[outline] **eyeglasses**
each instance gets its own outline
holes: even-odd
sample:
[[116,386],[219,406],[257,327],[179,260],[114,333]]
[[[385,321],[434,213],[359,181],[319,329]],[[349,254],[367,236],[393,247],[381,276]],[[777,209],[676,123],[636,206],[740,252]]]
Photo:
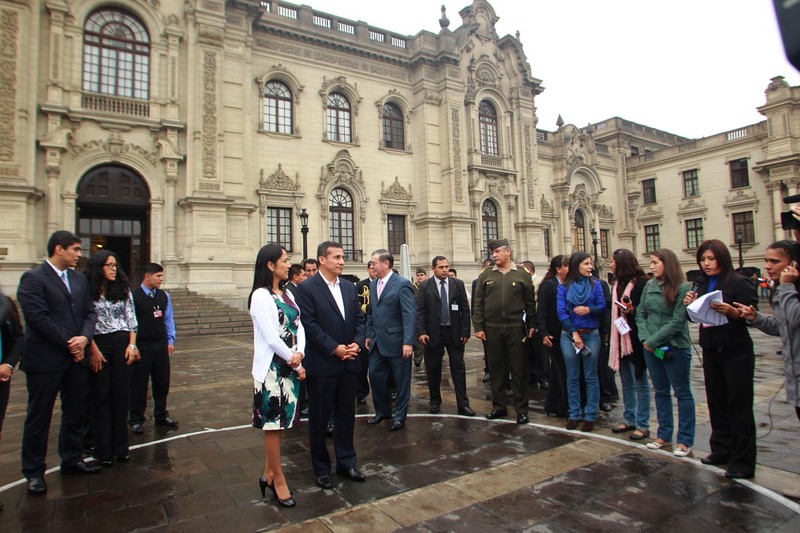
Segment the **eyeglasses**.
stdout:
[[112,263],[107,263],[103,266],[106,267],[110,269],[118,269],[118,265],[116,263],[110,264]]

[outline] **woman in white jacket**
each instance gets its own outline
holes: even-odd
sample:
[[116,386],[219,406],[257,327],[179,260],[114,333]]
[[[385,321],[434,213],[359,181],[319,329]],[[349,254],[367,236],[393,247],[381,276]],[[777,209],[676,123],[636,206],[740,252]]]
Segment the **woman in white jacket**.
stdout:
[[279,504],[285,507],[293,507],[296,503],[288,486],[281,467],[280,448],[283,430],[290,428],[298,417],[297,403],[299,390],[299,381],[306,377],[301,363],[305,346],[305,334],[300,318],[300,311],[290,292],[284,290],[290,265],[286,250],[278,244],[268,244],[260,249],[256,260],[253,286],[248,303],[254,326],[254,350],[252,374],[254,380],[253,427],[263,430],[266,460],[263,474],[258,481],[263,498],[268,487]]

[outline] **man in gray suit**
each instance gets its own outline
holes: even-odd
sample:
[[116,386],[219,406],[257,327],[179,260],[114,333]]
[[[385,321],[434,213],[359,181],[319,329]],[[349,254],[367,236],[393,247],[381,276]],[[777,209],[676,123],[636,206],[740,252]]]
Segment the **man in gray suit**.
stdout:
[[373,252],[371,259],[377,278],[370,283],[371,300],[367,316],[367,346],[370,351],[369,362],[369,373],[376,413],[368,422],[371,426],[391,417],[391,404],[387,388],[387,382],[390,374],[394,378],[396,390],[396,407],[393,422],[390,427],[391,432],[404,428],[410,396],[411,360],[415,342],[415,301],[413,289],[410,281],[392,272],[394,260],[392,255],[387,249],[380,249]]

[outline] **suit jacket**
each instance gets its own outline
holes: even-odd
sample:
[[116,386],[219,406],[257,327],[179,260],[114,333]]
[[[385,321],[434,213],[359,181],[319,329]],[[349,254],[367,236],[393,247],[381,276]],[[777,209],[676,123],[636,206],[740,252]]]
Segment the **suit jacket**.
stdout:
[[343,372],[356,373],[359,367],[356,360],[343,361],[332,354],[339,344],[349,345],[354,342],[363,348],[365,340],[365,318],[360,307],[354,284],[340,277],[340,284],[345,311],[344,319],[321,273],[318,273],[297,286],[294,292],[301,314],[300,318],[306,333],[306,349],[303,364],[309,376],[322,376],[337,375]]
[[[2,346],[2,359],[0,359],[0,364],[9,364],[12,368],[16,366],[19,361],[22,350],[23,342],[23,331],[15,302],[0,292],[0,327]],[[4,413],[0,412],[0,419],[3,419]]]
[[[17,296],[26,321],[24,348],[21,367],[25,372],[53,372],[65,370],[75,362],[67,347],[68,340],[75,336],[84,336],[91,341],[93,337],[96,319],[96,314],[91,296],[88,280],[83,274],[67,269],[70,291],[48,263],[44,263],[28,271],[21,277]],[[87,356],[80,364],[88,367],[89,361]]]
[[416,308],[413,290],[410,281],[396,274],[392,274],[386,284],[379,299],[377,288],[378,279],[371,281],[370,286],[371,299],[367,317],[367,337],[371,340],[370,354],[377,350],[383,357],[402,357],[402,348],[404,344],[415,345],[416,316]]
[[[426,335],[430,337],[429,345],[435,346],[442,342],[460,345],[462,337],[466,338],[470,337],[471,322],[469,306],[466,290],[463,282],[455,278],[447,278],[448,296],[447,306],[449,310],[450,334],[449,338],[440,339],[442,309],[440,287],[440,281],[436,276],[422,282],[416,299],[417,319],[417,336]],[[457,310],[452,309],[456,306]]]

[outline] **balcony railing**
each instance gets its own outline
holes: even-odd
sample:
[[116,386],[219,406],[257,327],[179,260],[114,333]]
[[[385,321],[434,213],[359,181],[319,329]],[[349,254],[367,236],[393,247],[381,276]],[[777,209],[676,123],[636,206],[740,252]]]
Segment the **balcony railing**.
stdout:
[[502,162],[502,158],[498,156],[489,155],[485,154],[481,154],[481,164],[485,166],[501,167],[503,166]]
[[116,97],[95,93],[82,93],[81,105],[83,109],[112,114],[117,114],[141,117],[150,117],[150,106],[149,101]]

